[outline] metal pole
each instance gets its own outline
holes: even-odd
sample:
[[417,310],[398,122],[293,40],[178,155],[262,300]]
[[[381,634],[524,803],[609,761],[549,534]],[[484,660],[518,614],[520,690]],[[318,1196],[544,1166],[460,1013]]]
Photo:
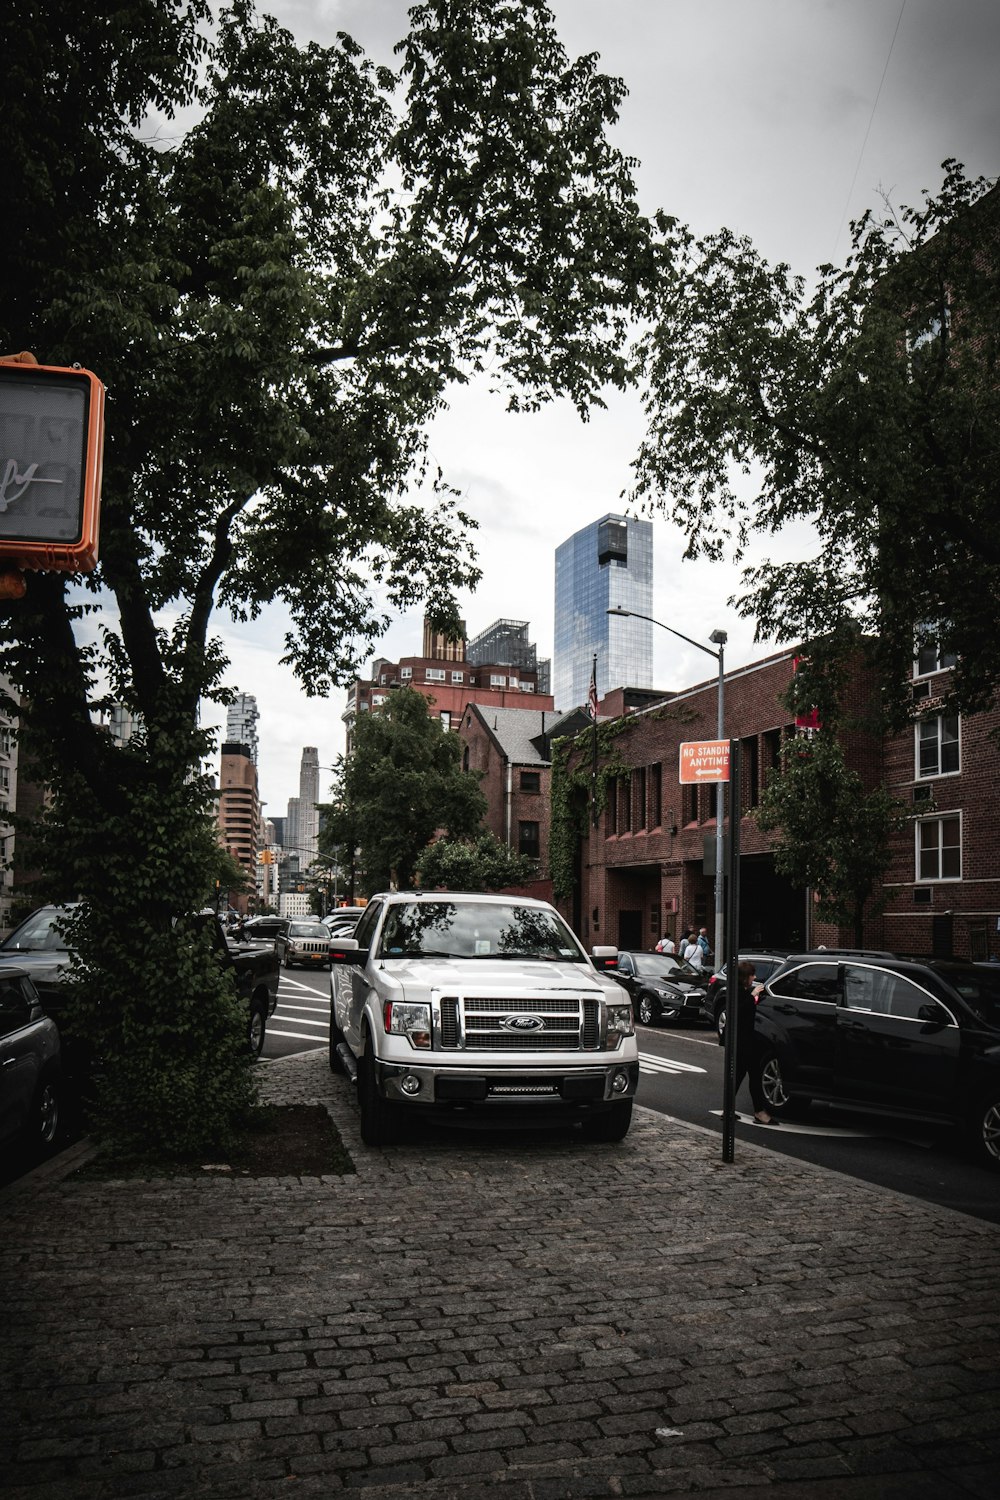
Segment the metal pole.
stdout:
[[723,1112],[723,1162],[729,1164],[735,1160],[735,1108],[738,1032],[739,977],[738,968],[739,886],[739,821],[732,810],[741,807],[740,748],[738,739],[730,742],[730,802],[731,816],[729,860],[728,945],[726,956],[726,1012]]
[[[715,917],[714,946],[715,963],[718,967],[724,958],[724,902],[725,880],[723,864],[724,841],[723,837],[725,797],[725,783],[719,781],[716,786]],[[718,678],[717,739],[724,739],[724,647],[720,641],[718,649]],[[733,819],[733,798],[730,790],[730,823]]]

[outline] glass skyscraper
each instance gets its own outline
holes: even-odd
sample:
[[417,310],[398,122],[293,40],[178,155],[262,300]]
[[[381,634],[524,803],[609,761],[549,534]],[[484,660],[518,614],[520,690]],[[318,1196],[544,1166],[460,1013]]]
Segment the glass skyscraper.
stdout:
[[557,710],[569,709],[587,702],[594,654],[597,658],[596,679],[599,697],[612,688],[623,687],[653,687],[653,627],[649,620],[610,616],[606,610],[616,607],[653,615],[653,527],[650,521],[610,514],[576,532],[556,549],[553,693]]

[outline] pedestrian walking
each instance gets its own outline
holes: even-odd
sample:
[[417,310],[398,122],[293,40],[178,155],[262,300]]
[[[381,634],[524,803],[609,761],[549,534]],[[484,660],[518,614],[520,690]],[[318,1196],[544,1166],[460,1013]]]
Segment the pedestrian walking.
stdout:
[[686,961],[690,962],[695,951],[698,947],[697,939],[694,929],[689,929],[686,933],[680,952],[680,956]]
[[757,984],[754,965],[747,959],[739,962],[735,1001],[736,1021],[736,1077],[734,1095],[738,1092],[744,1078],[748,1075],[755,1122],[762,1125],[776,1124],[767,1109],[767,1102],[760,1088],[758,1063],[759,1054],[755,1023],[756,1019],[756,999],[762,986]]
[[675,942],[668,932],[659,941],[656,946],[655,951],[659,953],[670,954],[675,954]]
[[702,951],[703,960],[709,957],[712,951],[710,945],[706,928],[702,927],[699,932],[697,941]]

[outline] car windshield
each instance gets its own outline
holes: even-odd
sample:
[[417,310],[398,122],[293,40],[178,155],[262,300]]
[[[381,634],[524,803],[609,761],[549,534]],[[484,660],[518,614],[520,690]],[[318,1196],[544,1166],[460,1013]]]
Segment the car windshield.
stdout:
[[523,958],[584,963],[588,961],[569,929],[555,911],[499,902],[451,901],[404,902],[390,907],[383,927],[379,951],[381,957],[443,957],[467,959]]
[[632,957],[636,975],[643,978],[677,978],[685,972],[693,972],[689,966],[668,955],[649,953],[634,953]]
[[328,930],[318,922],[313,923],[305,922],[292,922],[289,931],[289,936],[293,938],[319,938],[324,939],[329,936]]
[[66,952],[66,939],[63,933],[57,930],[57,924],[64,924],[69,913],[64,909],[54,908],[38,911],[28,918],[5,939],[0,946],[5,951]]
[[962,964],[942,965],[938,971],[952,989],[957,992],[977,1017],[991,1027],[1000,1028],[1000,966],[993,968],[984,965]]

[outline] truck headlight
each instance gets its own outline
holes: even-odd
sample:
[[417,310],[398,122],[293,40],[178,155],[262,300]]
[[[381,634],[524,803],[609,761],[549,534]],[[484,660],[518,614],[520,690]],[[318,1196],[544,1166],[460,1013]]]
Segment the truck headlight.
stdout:
[[608,1035],[617,1034],[623,1036],[630,1036],[634,1034],[634,1023],[631,1003],[620,1004],[614,1003],[608,1003]]
[[387,1034],[403,1035],[407,1037],[414,1048],[430,1049],[432,1044],[431,1035],[431,1012],[429,1004],[412,1002],[384,1002],[384,1027]]

